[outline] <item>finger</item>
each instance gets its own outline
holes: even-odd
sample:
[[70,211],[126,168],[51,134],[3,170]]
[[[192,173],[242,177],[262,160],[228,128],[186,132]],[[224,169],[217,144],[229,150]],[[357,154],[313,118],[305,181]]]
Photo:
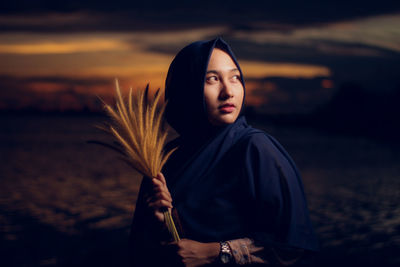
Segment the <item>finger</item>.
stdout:
[[153,185],[153,188],[152,188],[154,192],[158,191],[162,191],[163,190],[163,186],[161,182],[157,180],[156,181],[154,177],[152,181]]
[[172,198],[170,194],[168,192],[162,191],[163,192],[159,192],[155,195],[155,199],[162,199],[166,200],[170,202],[172,202]]
[[157,186],[155,187],[166,187],[165,183],[164,185],[163,182],[155,178],[152,179],[153,187]]
[[164,176],[161,172],[157,174],[157,176],[158,180],[160,180],[164,185],[168,185],[167,184],[166,180]]
[[157,195],[159,193],[163,192],[168,195],[170,195],[169,190],[164,187],[157,187],[153,188],[153,197]]
[[146,201],[147,203],[152,202],[163,199],[168,201],[171,202],[172,202],[172,198],[169,192],[163,191],[156,191],[153,196],[147,198]]
[[154,215],[157,220],[162,223],[165,221],[164,214],[160,212],[155,212]]
[[172,203],[172,198],[169,193],[163,192],[158,192],[158,193],[153,196],[154,197],[149,197],[146,201],[147,204],[161,200],[165,200],[171,203]]
[[180,248],[184,248],[187,242],[187,239],[182,239],[177,242],[177,246]]
[[159,192],[163,191],[168,193],[169,195],[169,191],[167,187],[162,182],[157,180],[154,177],[153,190],[155,192]]
[[172,203],[168,201],[164,200],[156,200],[158,201],[151,202],[149,203],[149,207],[150,207],[156,210],[159,210],[163,208],[173,208]]

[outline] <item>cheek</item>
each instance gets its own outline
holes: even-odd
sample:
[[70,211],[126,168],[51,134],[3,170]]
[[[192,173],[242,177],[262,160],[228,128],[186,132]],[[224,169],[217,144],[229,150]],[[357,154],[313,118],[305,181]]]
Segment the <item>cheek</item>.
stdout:
[[217,97],[216,92],[216,90],[210,86],[205,86],[204,91],[204,98],[207,108],[211,107],[215,105],[216,97]]
[[240,103],[240,108],[242,105],[242,104],[244,96],[244,89],[242,85],[240,86],[238,86],[237,91],[237,102]]
[[209,95],[205,95],[204,98],[204,99],[207,109],[209,108],[211,103]]

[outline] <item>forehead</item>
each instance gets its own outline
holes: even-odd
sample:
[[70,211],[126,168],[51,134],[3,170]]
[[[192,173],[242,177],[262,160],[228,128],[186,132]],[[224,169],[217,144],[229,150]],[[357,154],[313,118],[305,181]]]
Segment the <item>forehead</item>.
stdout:
[[229,54],[222,50],[218,48],[214,48],[211,54],[210,59],[208,65],[208,70],[213,69],[217,70],[219,69],[224,70],[222,69],[227,69],[231,70],[232,69],[236,69],[237,67],[235,63]]

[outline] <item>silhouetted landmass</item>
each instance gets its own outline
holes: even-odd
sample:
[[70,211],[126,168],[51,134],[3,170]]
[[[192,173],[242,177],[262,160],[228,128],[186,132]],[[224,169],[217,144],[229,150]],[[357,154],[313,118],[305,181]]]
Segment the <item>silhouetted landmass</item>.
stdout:
[[263,103],[256,108],[258,112],[266,114],[305,114],[310,113],[318,106],[322,103],[326,103],[331,98],[334,91],[334,84],[331,78],[320,76],[322,77],[306,78],[271,77],[267,77],[260,79],[251,79],[247,80],[256,88],[253,89],[248,97],[257,98]]
[[341,86],[331,100],[327,105],[316,110],[312,115],[313,123],[326,129],[337,132],[342,132],[359,134],[381,138],[397,139],[400,133],[400,122],[399,124],[400,110],[399,102],[400,98],[400,87],[392,91],[370,91],[366,90],[359,85],[354,83],[346,83]]
[[[267,122],[279,126],[287,126],[313,128],[323,130],[327,132],[369,137],[392,142],[398,142],[398,136],[400,136],[400,107],[399,103],[400,97],[400,86],[393,90],[387,90],[367,89],[356,83],[349,82],[341,85],[336,91],[327,103],[316,108],[311,113],[303,112],[298,112],[278,113],[268,112],[264,113],[253,107],[246,107],[245,113],[250,121]],[[307,90],[318,91],[311,88]],[[295,102],[295,99],[290,100]]]
[[94,117],[101,116],[106,116],[105,112],[101,111],[91,110],[85,107],[81,110],[66,110],[62,111],[58,110],[43,110],[39,108],[33,107],[26,107],[28,108],[16,109],[10,109],[0,110],[0,117],[20,116],[24,117],[29,116],[37,117],[38,116],[49,117],[53,117],[76,116],[83,116],[87,117],[94,116]]

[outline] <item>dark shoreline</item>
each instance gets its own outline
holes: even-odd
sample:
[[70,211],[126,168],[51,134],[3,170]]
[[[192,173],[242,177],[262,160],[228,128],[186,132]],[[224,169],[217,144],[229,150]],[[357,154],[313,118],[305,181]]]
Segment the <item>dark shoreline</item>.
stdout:
[[[104,120],[104,115],[37,115],[27,114],[23,116],[12,114],[12,116],[0,116],[3,127],[0,131],[0,156],[2,163],[0,167],[2,185],[0,189],[0,231],[2,266],[128,266],[128,235],[138,188],[141,177],[119,160],[116,154],[99,146],[87,145],[86,140],[108,138],[105,134],[95,128],[95,124]],[[329,133],[311,128],[281,125],[250,118],[248,122],[267,131],[280,141],[294,159],[302,174],[312,221],[320,240],[321,250],[307,266],[397,266],[400,262],[400,229],[399,225],[400,211],[400,196],[398,190],[400,186],[400,151],[395,145],[378,141],[372,138]]]

